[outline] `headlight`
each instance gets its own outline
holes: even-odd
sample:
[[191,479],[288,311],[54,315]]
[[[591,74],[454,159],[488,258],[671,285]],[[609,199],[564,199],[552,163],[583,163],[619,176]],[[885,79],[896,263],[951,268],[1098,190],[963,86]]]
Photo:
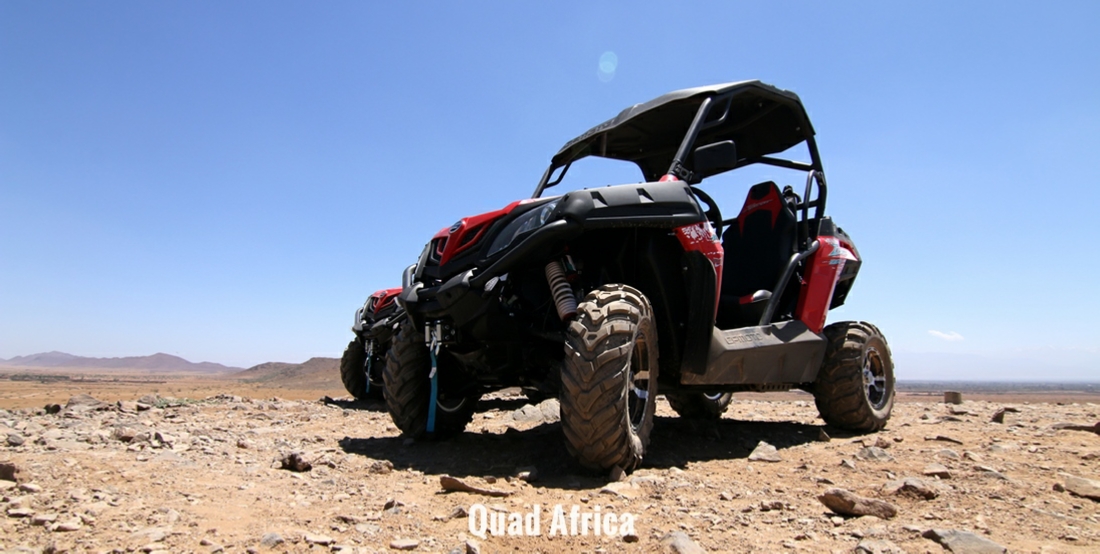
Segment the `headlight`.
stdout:
[[544,225],[560,202],[560,197],[521,215],[504,227],[492,243],[489,254],[491,256],[506,248],[518,237],[535,230]]

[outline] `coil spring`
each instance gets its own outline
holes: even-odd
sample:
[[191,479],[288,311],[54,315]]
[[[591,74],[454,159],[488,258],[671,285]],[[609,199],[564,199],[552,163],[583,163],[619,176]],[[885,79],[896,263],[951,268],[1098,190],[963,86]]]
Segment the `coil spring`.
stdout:
[[550,262],[546,265],[545,270],[548,281],[558,314],[563,321],[567,321],[576,315],[577,307],[577,301],[567,280],[561,264],[556,260]]

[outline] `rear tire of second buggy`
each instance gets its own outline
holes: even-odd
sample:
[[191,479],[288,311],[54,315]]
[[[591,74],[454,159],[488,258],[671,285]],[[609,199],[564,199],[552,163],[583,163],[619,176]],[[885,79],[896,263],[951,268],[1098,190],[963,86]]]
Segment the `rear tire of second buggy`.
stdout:
[[363,344],[357,336],[347,346],[342,356],[340,364],[340,371],[341,379],[348,393],[358,400],[367,400],[366,352]]

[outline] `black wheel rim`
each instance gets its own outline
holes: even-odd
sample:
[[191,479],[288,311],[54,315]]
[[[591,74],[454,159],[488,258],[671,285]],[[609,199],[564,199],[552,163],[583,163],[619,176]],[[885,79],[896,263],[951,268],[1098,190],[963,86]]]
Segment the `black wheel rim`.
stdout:
[[876,349],[869,348],[864,359],[862,373],[865,397],[869,405],[876,410],[883,409],[888,399],[887,382],[883,361]]
[[460,411],[465,405],[468,399],[464,397],[450,398],[443,398],[441,397],[437,399],[437,410],[448,413],[454,413]]
[[636,341],[632,351],[628,369],[629,388],[628,397],[628,412],[631,426],[636,433],[644,422],[649,402],[649,367],[648,344],[640,338]]

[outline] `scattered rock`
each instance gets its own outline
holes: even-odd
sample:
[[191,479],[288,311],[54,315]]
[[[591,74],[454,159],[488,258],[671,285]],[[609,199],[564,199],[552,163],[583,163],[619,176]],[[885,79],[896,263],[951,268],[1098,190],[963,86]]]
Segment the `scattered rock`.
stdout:
[[782,461],[776,448],[764,441],[760,441],[748,458],[749,461],[759,461],[775,463]]
[[314,544],[323,546],[327,546],[336,543],[334,539],[326,535],[305,533],[303,536],[303,540],[308,544]]
[[282,536],[277,533],[267,533],[262,536],[260,543],[263,546],[270,548],[283,544],[285,540]]
[[601,488],[599,492],[602,494],[609,494],[630,499],[635,498],[641,493],[641,489],[638,486],[628,482],[612,482]]
[[939,496],[940,491],[925,482],[915,478],[904,478],[906,479],[896,480],[886,483],[883,488],[884,493],[890,495],[904,495],[927,500],[933,499]]
[[992,416],[991,421],[993,423],[1004,424],[1005,413],[1016,413],[1020,411],[1016,408],[1010,407],[1002,407]]
[[29,508],[23,507],[14,507],[7,510],[7,516],[14,518],[23,518],[32,516],[35,512],[34,510]]
[[42,492],[43,488],[39,485],[34,483],[23,483],[18,486],[19,490],[23,492],[32,493],[32,494]]
[[622,481],[626,480],[626,472],[620,466],[616,465],[612,467],[609,476],[609,481],[613,482]]
[[7,436],[6,441],[9,446],[16,447],[21,446],[25,443],[25,439],[21,434],[15,433],[9,433]]
[[782,501],[778,500],[762,500],[759,505],[760,511],[764,512],[773,511],[781,511],[785,509],[786,505]]
[[31,519],[31,524],[35,526],[45,526],[51,524],[55,522],[58,516],[55,514],[49,513],[51,514],[38,514],[34,515]]
[[951,404],[958,405],[963,403],[962,393],[957,391],[944,391],[944,402],[947,404]]
[[20,474],[20,469],[12,462],[0,462],[0,480],[10,481],[14,482],[17,481]]
[[933,463],[928,465],[922,470],[922,474],[926,476],[931,476],[938,477],[942,479],[951,479],[951,474],[947,467],[941,464]]
[[895,544],[887,540],[879,539],[864,539],[855,547],[854,552],[857,554],[906,554],[905,551]]
[[833,488],[826,491],[818,498],[825,506],[835,513],[846,516],[864,516],[869,515],[885,519],[891,519],[897,515],[897,508],[884,501],[862,497],[843,489]]
[[538,469],[534,466],[526,466],[524,467],[517,468],[515,477],[521,481],[530,482],[536,481],[538,478]]
[[477,540],[469,539],[465,541],[465,550],[466,554],[481,554],[481,549],[480,544]]
[[50,527],[51,531],[62,532],[72,532],[80,530],[83,526],[83,524],[80,518],[73,518]]
[[448,492],[464,492],[483,495],[493,497],[505,497],[513,494],[512,492],[478,487],[470,485],[456,478],[446,475],[440,476],[440,483],[443,489]]
[[947,436],[943,435],[934,435],[936,436],[925,437],[925,441],[939,441],[948,442],[961,445],[964,444],[963,441]]
[[960,459],[960,455],[954,450],[945,448],[937,452],[937,456],[940,457],[949,459],[956,460]]
[[889,454],[883,448],[875,446],[871,446],[862,448],[856,455],[856,457],[866,461],[888,462],[893,461],[894,457]]
[[660,542],[661,551],[671,554],[705,554],[707,551],[697,544],[683,532],[677,531],[668,534],[663,537]]
[[876,439],[874,446],[882,449],[886,449],[890,447],[892,443],[885,438],[879,435]]
[[850,460],[846,459],[842,459],[839,465],[844,468],[853,470],[857,468],[856,467],[855,463]]
[[929,529],[922,533],[922,537],[935,541],[954,554],[1000,554],[1008,552],[1006,548],[996,543],[969,532],[952,529]]
[[57,414],[62,410],[62,406],[59,404],[47,404],[44,408],[46,414],[52,415]]
[[416,539],[393,539],[389,545],[391,549],[400,550],[414,550],[420,545],[420,541]]
[[134,441],[139,434],[138,430],[132,427],[124,425],[114,427],[111,433],[111,437],[119,441],[129,443]]
[[560,405],[557,399],[552,398],[544,401],[536,405],[527,404],[521,408],[510,413],[508,417],[513,421],[520,423],[552,423],[557,422],[560,418]]
[[1007,481],[1009,478],[997,470],[991,467],[979,465],[974,468],[981,472],[982,472],[983,476],[992,477],[998,479]]
[[1088,498],[1095,501],[1100,501],[1100,481],[1076,476],[1066,473],[1058,473],[1065,480],[1064,489],[1077,496]]
[[1100,421],[1096,425],[1084,425],[1069,423],[1057,423],[1051,426],[1053,429],[1060,430],[1071,430],[1091,432],[1098,434],[1100,434]]
[[283,456],[280,461],[281,465],[281,469],[284,469],[296,472],[304,472],[312,470],[312,464],[304,459],[302,453],[296,452],[291,452]]
[[376,460],[369,465],[368,472],[372,474],[390,474],[394,469],[393,463],[388,460]]
[[131,536],[135,538],[140,538],[144,537],[152,543],[158,543],[163,541],[170,536],[173,532],[171,527],[162,527],[157,526],[153,527],[149,527],[135,531]]
[[63,410],[67,413],[80,413],[99,410],[108,409],[109,405],[87,394],[81,394],[70,397]]
[[466,508],[462,506],[457,506],[448,514],[447,519],[454,519],[465,518],[468,516],[468,512]]

